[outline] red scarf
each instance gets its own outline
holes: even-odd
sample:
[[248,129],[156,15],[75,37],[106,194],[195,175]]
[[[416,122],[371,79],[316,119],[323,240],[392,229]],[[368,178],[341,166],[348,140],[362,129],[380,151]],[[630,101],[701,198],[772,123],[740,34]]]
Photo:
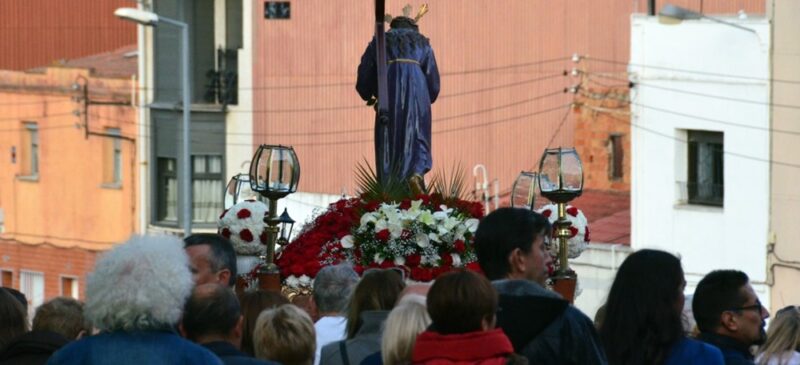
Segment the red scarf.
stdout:
[[435,332],[425,331],[418,336],[413,350],[412,363],[417,364],[435,365],[458,364],[505,365],[508,357],[514,351],[511,343],[501,329],[495,329],[490,331],[482,331],[458,334],[443,335]]

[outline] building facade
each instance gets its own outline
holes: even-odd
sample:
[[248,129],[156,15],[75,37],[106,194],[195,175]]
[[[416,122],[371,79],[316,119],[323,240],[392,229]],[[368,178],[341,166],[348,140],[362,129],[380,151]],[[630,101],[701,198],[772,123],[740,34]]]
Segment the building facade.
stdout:
[[135,74],[135,54],[129,55],[135,49],[130,47],[106,54],[66,62],[64,66],[43,68],[30,71],[0,71],[0,113],[3,117],[0,145],[7,155],[0,163],[0,269],[2,273],[2,285],[18,288],[29,297],[32,310],[46,298],[62,295],[83,298],[86,274],[91,268],[97,253],[125,240],[137,230],[138,205],[137,146],[138,134],[132,78]]

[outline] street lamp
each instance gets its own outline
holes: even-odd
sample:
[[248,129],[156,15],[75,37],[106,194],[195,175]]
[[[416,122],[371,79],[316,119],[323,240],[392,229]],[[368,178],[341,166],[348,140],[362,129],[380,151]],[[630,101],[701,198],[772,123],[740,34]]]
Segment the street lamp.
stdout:
[[566,203],[576,198],[582,194],[583,186],[583,175],[582,164],[575,148],[559,148],[545,149],[540,161],[538,179],[541,195],[558,205],[558,218],[554,224],[555,236],[558,240],[559,270],[554,280],[554,289],[571,302],[573,302],[577,276],[568,266],[568,240],[571,234],[570,229],[571,223],[566,217]]
[[751,32],[756,34],[755,30],[733,23],[712,17],[684,8],[667,3],[662,8],[658,15],[659,22],[663,24],[677,24],[685,20],[707,19],[718,23],[727,25]]
[[[263,289],[280,291],[280,272],[274,262],[275,254],[275,244],[287,244],[294,222],[289,216],[286,210],[279,218],[277,214],[277,201],[282,198],[296,191],[300,175],[300,165],[294,150],[291,146],[273,145],[261,145],[254,155],[250,165],[249,178],[252,190],[269,199],[269,215],[263,219],[267,226],[267,247],[265,261],[259,274],[259,286]],[[281,239],[278,239],[278,232],[282,232]]]
[[256,192],[252,190],[249,178],[249,174],[245,173],[241,173],[233,176],[229,181],[226,187],[223,195],[224,209],[228,209],[239,202],[247,200],[261,200],[261,196]]
[[535,200],[535,193],[538,185],[537,182],[537,172],[532,172],[522,171],[515,181],[512,187],[511,202],[511,207],[523,208],[531,210],[534,210]]
[[183,219],[184,235],[188,237],[191,233],[192,225],[192,216],[191,209],[192,205],[191,178],[191,170],[190,165],[191,161],[190,144],[191,80],[189,76],[189,35],[187,23],[161,16],[152,12],[131,8],[117,8],[114,13],[119,18],[132,21],[145,26],[156,26],[161,22],[181,28],[181,53],[182,83],[181,87],[183,100],[182,140],[182,160],[179,170],[179,189],[181,197],[183,210],[182,219]]

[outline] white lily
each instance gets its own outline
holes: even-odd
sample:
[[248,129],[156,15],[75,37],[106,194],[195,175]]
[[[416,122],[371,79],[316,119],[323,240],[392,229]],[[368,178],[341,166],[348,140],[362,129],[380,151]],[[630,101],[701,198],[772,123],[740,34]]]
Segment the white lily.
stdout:
[[307,286],[311,284],[311,278],[306,275],[302,275],[299,279],[299,283],[303,286]]
[[401,256],[400,257],[396,257],[394,260],[394,264],[398,266],[401,266],[405,264],[405,258]]
[[377,253],[373,256],[373,260],[376,264],[380,265],[384,260],[384,258],[378,253]]
[[418,233],[415,237],[416,242],[419,247],[424,248],[429,246],[430,245],[430,241],[429,236],[423,233]]
[[340,243],[342,247],[348,249],[354,247],[354,237],[351,235],[345,235],[340,241]]
[[475,233],[477,229],[479,224],[479,220],[474,218],[470,218],[466,220],[465,220],[464,224],[467,228],[468,232]]
[[451,255],[452,261],[452,265],[455,267],[461,267],[462,265],[462,261],[460,255],[459,255],[456,253],[452,253]]

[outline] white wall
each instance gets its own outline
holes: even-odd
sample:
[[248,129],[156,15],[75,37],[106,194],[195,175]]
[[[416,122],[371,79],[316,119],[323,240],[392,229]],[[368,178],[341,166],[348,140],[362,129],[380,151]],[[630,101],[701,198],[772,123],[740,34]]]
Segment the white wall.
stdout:
[[[677,25],[660,25],[654,17],[632,16],[630,76],[632,81],[642,84],[632,91],[632,249],[653,248],[666,250],[681,255],[688,283],[687,293],[705,273],[715,269],[728,268],[743,270],[751,277],[757,292],[767,294],[765,285],[770,183],[768,161],[770,157],[769,138],[769,53],[770,27],[766,19],[741,20],[734,18],[722,19],[753,29],[755,33],[709,21],[687,21]],[[724,132],[724,207],[707,207],[680,203],[676,181],[686,181],[686,154],[685,129]],[[687,117],[650,109],[657,108],[693,116]],[[656,87],[685,90],[681,92],[667,91]],[[728,100],[723,98],[745,99],[753,103]],[[722,97],[706,97],[690,93],[710,94]],[[750,78],[733,78],[728,75],[742,75]],[[768,302],[768,295],[761,295],[761,301]],[[677,70],[703,71],[694,73],[682,72]]]
[[[248,172],[249,164],[255,151],[253,145],[253,83],[253,30],[252,23],[254,1],[243,1],[242,10],[242,36],[243,48],[238,51],[238,105],[228,105],[229,111],[226,115],[226,166],[225,170],[226,180],[236,174]],[[224,15],[224,3],[221,10]]]

